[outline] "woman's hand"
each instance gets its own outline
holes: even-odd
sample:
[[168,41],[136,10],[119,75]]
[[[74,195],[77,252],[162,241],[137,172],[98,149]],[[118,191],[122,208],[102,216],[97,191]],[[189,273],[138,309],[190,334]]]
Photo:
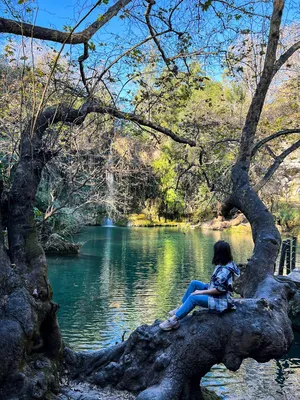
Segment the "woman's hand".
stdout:
[[214,288],[211,288],[213,289],[201,290],[196,290],[190,294],[193,295],[211,295],[218,296],[222,294],[222,291],[221,293],[218,289]]
[[195,290],[195,291],[190,294],[193,295],[200,295],[204,294],[204,291],[202,290]]

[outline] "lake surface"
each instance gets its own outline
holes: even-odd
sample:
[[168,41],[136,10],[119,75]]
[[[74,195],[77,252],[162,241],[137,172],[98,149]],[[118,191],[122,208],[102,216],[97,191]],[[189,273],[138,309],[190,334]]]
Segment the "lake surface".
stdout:
[[[214,242],[220,239],[228,240],[232,246],[234,259],[237,263],[245,262],[252,252],[253,245],[250,233],[234,233],[211,231],[203,232],[194,230],[184,231],[174,228],[138,228],[88,227],[75,239],[83,244],[80,257],[49,257],[49,276],[54,292],[54,300],[61,305],[58,316],[63,337],[66,343],[76,350],[95,350],[121,341],[125,331],[125,338],[138,326],[145,323],[151,324],[157,318],[164,319],[167,311],[177,305],[189,282],[193,279],[209,281],[213,268],[211,264]],[[287,358],[261,365],[252,360],[246,360],[238,373],[232,374],[222,366],[217,366],[203,379],[203,385],[209,388],[213,388],[226,399],[289,399],[289,389],[295,386],[293,378],[299,377],[300,345],[298,339]]]

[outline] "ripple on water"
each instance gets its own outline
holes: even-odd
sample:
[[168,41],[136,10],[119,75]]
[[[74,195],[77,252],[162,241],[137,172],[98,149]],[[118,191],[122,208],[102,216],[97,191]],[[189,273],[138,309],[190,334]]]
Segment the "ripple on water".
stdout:
[[296,340],[289,353],[298,353],[298,357],[285,358],[277,361],[273,359],[267,363],[261,364],[252,359],[245,360],[237,372],[229,372],[223,364],[214,366],[211,370],[202,380],[202,385],[207,388],[215,391],[224,400],[280,400],[295,400],[300,399],[299,391],[300,387],[300,348],[297,340],[298,334]]

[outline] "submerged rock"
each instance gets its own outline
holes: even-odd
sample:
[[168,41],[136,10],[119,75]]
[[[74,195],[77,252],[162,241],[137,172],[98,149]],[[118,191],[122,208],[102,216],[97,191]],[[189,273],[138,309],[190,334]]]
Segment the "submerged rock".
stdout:
[[57,234],[52,234],[49,238],[44,247],[45,253],[48,255],[78,255],[80,251],[80,245],[69,242],[61,236]]

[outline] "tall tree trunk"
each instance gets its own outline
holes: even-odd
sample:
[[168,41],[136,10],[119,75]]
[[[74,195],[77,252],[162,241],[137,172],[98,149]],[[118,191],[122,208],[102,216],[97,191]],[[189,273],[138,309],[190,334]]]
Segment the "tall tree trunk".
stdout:
[[56,317],[58,306],[52,302],[52,292],[48,280],[47,264],[44,252],[39,242],[34,221],[33,209],[37,188],[39,184],[43,167],[52,155],[46,152],[42,142],[43,134],[51,122],[54,114],[46,111],[39,116],[35,122],[35,128],[33,132],[31,122],[23,133],[20,149],[20,159],[15,172],[9,198],[8,215],[8,227],[9,250],[7,255],[1,242],[1,280],[0,303],[0,359],[5,361],[0,364],[0,397],[4,399],[16,398],[25,399],[44,399],[47,391],[58,391],[58,373],[62,352],[62,343]]

